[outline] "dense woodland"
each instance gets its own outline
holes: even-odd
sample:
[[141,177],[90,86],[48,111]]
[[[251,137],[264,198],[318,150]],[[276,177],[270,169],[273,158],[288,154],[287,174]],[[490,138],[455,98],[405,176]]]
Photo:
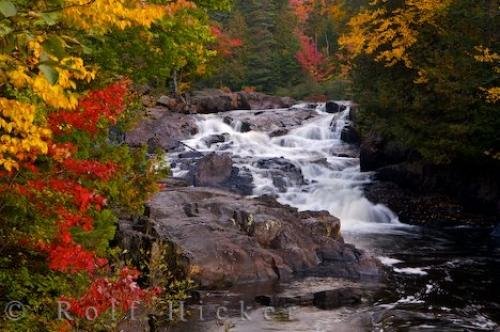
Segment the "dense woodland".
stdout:
[[488,159],[498,157],[500,119],[498,107],[499,93],[498,86],[499,64],[498,45],[498,4],[493,1],[353,1],[320,0],[316,1],[236,1],[234,9],[230,14],[215,16],[228,33],[243,41],[243,47],[235,49],[231,59],[219,62],[206,85],[226,87],[236,90],[248,87],[274,94],[292,95],[298,99],[325,96],[331,98],[356,100],[363,109],[361,121],[365,131],[374,126],[391,138],[417,150],[423,157],[438,163],[448,163],[458,159]]
[[[126,313],[134,300],[145,300],[154,308],[164,305],[170,297],[182,298],[187,285],[168,276],[149,283],[141,282],[139,271],[122,261],[120,251],[112,246],[118,216],[137,216],[142,214],[144,201],[160,188],[158,182],[167,172],[161,155],[148,159],[144,150],[132,149],[114,140],[113,132],[122,132],[141,117],[143,111],[134,87],[148,85],[158,90],[180,93],[207,87],[253,90],[311,100],[351,99],[360,105],[359,124],[362,134],[375,130],[415,151],[420,158],[440,165],[465,161],[497,165],[500,158],[500,67],[498,2],[493,0],[355,0],[234,0],[153,0],[0,0],[0,302],[21,301],[31,309],[19,320],[1,320],[2,331],[41,331],[70,330],[77,327],[89,330],[109,330],[110,298],[119,298],[122,304],[116,309]],[[70,302],[75,321],[56,320],[54,307],[60,298]],[[85,320],[85,303],[99,301],[99,310],[94,321]],[[144,269],[156,275],[161,267]]]

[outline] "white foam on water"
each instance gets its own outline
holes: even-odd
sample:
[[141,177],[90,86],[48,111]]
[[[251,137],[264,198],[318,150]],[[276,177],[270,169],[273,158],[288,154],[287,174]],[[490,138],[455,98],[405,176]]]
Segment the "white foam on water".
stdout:
[[403,261],[393,258],[384,256],[378,256],[377,258],[383,265],[391,267],[399,263],[402,263]]
[[417,298],[414,296],[408,296],[406,297],[401,299],[397,301],[397,303],[402,304],[417,304],[424,303],[426,302],[422,300]]
[[404,268],[394,268],[393,270],[398,273],[408,274],[413,275],[417,275],[424,276],[428,274],[428,273],[424,270],[428,268],[413,268],[408,267]]

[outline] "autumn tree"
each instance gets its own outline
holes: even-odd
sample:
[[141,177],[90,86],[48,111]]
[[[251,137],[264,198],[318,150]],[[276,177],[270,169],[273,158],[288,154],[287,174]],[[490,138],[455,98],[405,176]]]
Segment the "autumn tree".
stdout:
[[152,87],[163,88],[170,86],[175,75],[179,86],[187,88],[190,82],[204,76],[208,69],[209,63],[217,57],[218,53],[212,46],[217,43],[217,36],[213,33],[212,24],[210,20],[209,13],[217,8],[228,9],[228,1],[215,2],[177,1],[168,13],[149,28],[143,26],[135,27],[102,36],[89,35],[86,42],[90,46],[87,58],[91,59],[107,72],[125,75],[132,78],[137,82],[150,84]]
[[[312,79],[317,82],[324,81],[331,79],[334,71],[334,67],[329,56],[330,49],[328,31],[319,31],[317,22],[325,22],[325,20],[317,20],[317,17],[313,17],[313,14],[318,14],[320,17],[327,14],[329,5],[327,0],[290,0],[289,4],[297,18],[299,23],[295,31],[295,35],[299,42],[300,48],[295,57],[303,70]],[[318,33],[324,33],[325,41],[325,47],[322,51],[318,46]]]
[[247,69],[245,65],[249,46],[247,38],[248,34],[248,26],[244,15],[237,7],[226,17],[219,19],[217,28],[230,39],[238,41],[238,48],[233,48],[220,44],[215,47],[227,49],[225,57],[216,57],[209,67],[209,75],[203,83],[209,85],[217,87],[228,87],[235,90],[241,89],[246,83]]
[[[192,1],[94,0],[63,0],[25,1],[1,0],[0,5],[0,180],[0,293],[1,301],[22,301],[27,311],[17,320],[0,319],[1,331],[50,331],[77,328],[88,330],[109,330],[115,322],[107,324],[105,319],[116,299],[117,309],[125,313],[133,301],[151,299],[166,290],[141,288],[138,283],[139,272],[118,259],[109,242],[114,238],[118,216],[136,216],[142,213],[145,200],[158,189],[158,180],[168,172],[161,156],[147,158],[145,149],[133,149],[111,139],[110,128],[125,130],[133,118],[141,111],[135,100],[131,82],[123,77],[143,69],[133,56],[155,59],[147,65],[163,61],[161,79],[165,79],[175,70],[182,71],[186,78],[201,71],[208,58],[216,53],[205,47],[217,38],[210,31],[208,10],[227,8],[229,2],[206,0]],[[57,300],[67,300],[75,320],[67,321],[57,319]],[[132,44],[108,43],[105,51],[99,50],[99,43],[127,35],[133,37]],[[95,322],[82,319],[89,304],[97,309]],[[124,52],[123,68],[117,68],[118,49]],[[143,77],[146,82],[154,79],[146,70]],[[142,40],[148,53],[136,48]],[[115,58],[106,59],[105,54],[114,54]],[[129,75],[139,80],[140,76]]]
[[297,33],[300,45],[300,50],[297,52],[296,57],[298,62],[301,66],[304,72],[306,72],[312,78],[317,81],[322,81],[327,80],[330,76],[332,71],[331,67],[326,64],[328,60],[326,56],[318,50],[316,43],[309,37],[301,33]]
[[436,163],[465,162],[481,162],[497,155],[500,145],[497,133],[500,128],[498,102],[498,39],[495,33],[498,29],[498,10],[492,1],[436,0],[408,1],[374,1],[349,20],[346,33],[338,40],[348,56],[355,88],[355,99],[363,105],[365,130],[374,127],[418,152],[425,159]]

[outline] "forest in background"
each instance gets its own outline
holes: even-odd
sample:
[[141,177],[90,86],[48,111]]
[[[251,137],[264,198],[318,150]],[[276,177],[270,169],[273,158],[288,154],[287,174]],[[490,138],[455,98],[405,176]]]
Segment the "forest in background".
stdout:
[[234,49],[230,58],[215,63],[212,74],[196,86],[227,87],[234,90],[251,89],[303,99],[322,100],[326,98],[351,99],[361,106],[359,126],[362,132],[376,131],[416,152],[418,157],[439,164],[447,164],[455,162],[496,163],[500,150],[499,77],[500,71],[498,2],[490,0],[471,1],[461,0],[406,0],[376,1],[310,0],[300,1],[290,0],[254,1],[236,1],[230,13],[214,16],[228,34],[242,41],[242,46]]
[[250,89],[283,96],[291,96],[299,99],[324,95],[349,96],[350,86],[344,77],[340,75],[342,69],[337,58],[339,49],[338,40],[342,26],[347,18],[347,11],[355,12],[364,1],[351,1],[341,6],[339,2],[331,1],[293,1],[283,0],[261,1],[238,1],[234,1],[232,12],[214,15],[214,17],[228,34],[242,41],[241,46],[232,51],[231,57],[215,62],[209,77],[196,84],[197,87],[226,87],[233,90]]

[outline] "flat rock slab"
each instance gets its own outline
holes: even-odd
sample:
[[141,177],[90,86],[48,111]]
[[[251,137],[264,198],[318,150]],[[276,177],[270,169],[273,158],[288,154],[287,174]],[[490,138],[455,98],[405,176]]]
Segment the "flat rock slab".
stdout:
[[[286,307],[294,305],[305,306],[315,306],[320,308],[334,301],[336,290],[338,293],[338,301],[341,302],[343,298],[348,298],[347,293],[347,289],[353,290],[352,294],[356,296],[360,294],[361,284],[345,279],[328,277],[324,278],[312,277],[296,280],[290,282],[280,283],[279,287],[284,291],[255,296],[255,301],[260,304],[265,306],[282,307]],[[365,283],[363,285],[368,292],[367,284]],[[371,288],[377,284],[370,284]]]
[[[303,275],[318,268],[322,270],[327,269],[330,276],[343,277],[358,279],[364,276],[379,276],[380,271],[378,263],[373,259],[350,245],[344,243],[338,232],[340,227],[339,220],[325,212],[299,212],[294,208],[280,204],[270,197],[248,198],[217,189],[198,187],[181,188],[177,187],[160,192],[149,202],[148,207],[149,239],[172,242],[178,250],[189,262],[190,276],[205,288],[225,288],[232,285],[251,283],[289,280],[296,274]],[[122,238],[127,238],[127,234],[122,234]],[[120,228],[126,230],[123,223]]]
[[292,108],[288,109],[281,109],[254,111],[235,111],[224,113],[224,121],[226,124],[233,125],[239,122],[243,132],[244,131],[255,130],[270,133],[275,133],[271,136],[280,136],[285,134],[289,131],[316,117],[317,113],[310,109],[298,108]]

